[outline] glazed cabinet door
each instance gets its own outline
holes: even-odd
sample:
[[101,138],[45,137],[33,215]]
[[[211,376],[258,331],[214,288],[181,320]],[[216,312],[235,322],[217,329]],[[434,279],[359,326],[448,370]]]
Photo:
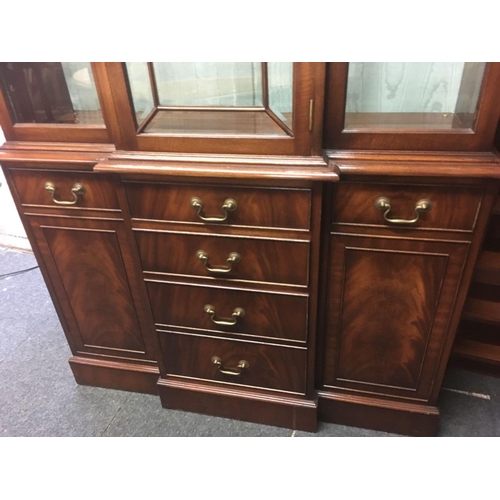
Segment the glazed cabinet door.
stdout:
[[115,138],[117,149],[187,153],[269,154],[312,156],[322,154],[321,141],[324,91],[325,63],[259,62],[129,62],[125,63],[105,63],[111,87],[119,130]]
[[111,143],[111,137],[107,128],[110,121],[109,109],[112,104],[107,98],[106,91],[109,86],[104,69],[104,63],[76,62],[0,62],[0,121],[6,138],[10,141],[74,142],[89,143]]
[[323,359],[323,387],[368,396],[387,396],[417,401],[428,401],[448,330],[451,315],[469,247],[467,243],[341,234],[331,233],[330,240],[325,335]]
[[91,356],[103,359],[121,361],[134,360],[155,366],[153,336],[147,333],[147,320],[141,302],[139,287],[143,286],[138,276],[126,233],[121,220],[108,220],[62,219],[58,217],[28,216],[29,221],[52,289],[56,296],[61,318],[74,356]]

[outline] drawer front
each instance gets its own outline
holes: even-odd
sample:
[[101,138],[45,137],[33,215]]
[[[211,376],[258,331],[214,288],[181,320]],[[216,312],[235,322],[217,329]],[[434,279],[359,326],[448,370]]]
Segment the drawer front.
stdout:
[[[303,348],[284,347],[215,338],[159,332],[159,336],[168,375],[172,375],[269,389],[304,394],[306,387],[306,360],[307,350]],[[247,368],[237,368],[241,361],[246,362]],[[221,365],[213,363],[213,357],[219,358]]]
[[[352,224],[371,225],[390,227],[437,229],[445,230],[470,231],[474,229],[484,190],[482,187],[472,186],[406,185],[352,183],[346,182],[337,186],[333,202],[333,222]],[[381,197],[387,198],[390,208],[389,213],[386,208],[377,209],[376,202]],[[422,200],[430,200],[430,209],[426,211],[416,210],[417,204]],[[412,223],[397,222],[414,220],[418,216],[418,220]],[[383,217],[388,219],[397,220],[391,223]]]
[[[29,205],[48,206],[58,208],[96,209],[120,209],[114,184],[108,178],[89,172],[32,171],[11,169],[10,172],[13,183],[23,205]],[[53,185],[53,191],[46,189],[47,183]],[[84,188],[79,188],[80,184]]]
[[[155,282],[146,282],[155,323],[172,327],[179,326],[207,330],[247,334],[261,337],[287,339],[305,342],[307,331],[307,297],[270,293],[246,291],[181,284],[167,284]],[[212,305],[213,309],[205,306]]]
[[[164,232],[134,231],[144,271],[199,277],[207,277],[300,285],[307,286],[308,280],[308,262],[309,242],[262,239],[169,233]],[[239,262],[227,263],[237,253],[240,258]],[[199,251],[203,251],[207,261],[199,259]],[[231,265],[231,271],[226,273],[220,272],[220,268],[228,270]]]
[[[176,222],[198,223],[295,229],[308,229],[310,224],[311,191],[307,189],[251,188],[224,186],[125,183],[126,192],[132,218]],[[234,200],[235,204],[228,210],[222,209],[227,200]],[[227,217],[224,221],[205,222],[202,218],[213,218],[220,219]],[[201,208],[192,207],[192,202],[195,198],[201,201]]]

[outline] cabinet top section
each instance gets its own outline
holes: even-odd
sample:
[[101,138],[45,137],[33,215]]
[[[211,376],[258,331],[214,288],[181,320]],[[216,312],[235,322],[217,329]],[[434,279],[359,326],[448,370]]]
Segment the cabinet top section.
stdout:
[[118,150],[188,154],[267,155],[305,157],[322,155],[323,149],[476,152],[491,151],[500,114],[500,63],[320,63],[265,62],[177,63],[165,62],[143,63],[1,62],[0,67],[0,123],[8,141],[95,144],[112,145]]

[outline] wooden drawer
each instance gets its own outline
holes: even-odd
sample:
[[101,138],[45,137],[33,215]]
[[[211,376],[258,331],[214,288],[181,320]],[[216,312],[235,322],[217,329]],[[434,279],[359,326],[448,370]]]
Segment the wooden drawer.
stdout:
[[[307,230],[310,225],[311,191],[307,189],[251,188],[224,186],[168,184],[127,183],[125,188],[132,218],[176,222],[277,228],[298,229]],[[198,214],[198,210],[190,204],[193,197],[201,200],[202,208],[199,214],[204,217],[221,218],[227,214],[227,219],[219,222],[204,222]],[[226,200],[235,200],[236,208],[226,212],[222,208]]]
[[[306,364],[307,350],[303,348],[285,347],[208,337],[159,332],[160,342],[165,362],[167,374],[177,376],[235,384],[276,390],[304,394],[306,387]],[[237,368],[240,361],[246,361],[249,367],[241,369]],[[218,367],[211,359],[215,356],[221,360],[222,366]],[[221,373],[220,369],[236,372],[241,371],[239,375]]]
[[[29,170],[21,170],[11,169],[10,174],[17,193],[23,205],[28,206],[48,206],[56,208],[99,209],[120,209],[114,184],[107,178],[101,175],[90,172],[72,172]],[[78,184],[82,185],[84,190],[82,194],[73,195],[72,191]],[[51,183],[55,190],[53,195],[46,188],[46,183]],[[58,201],[67,202],[75,202],[69,205],[56,203],[53,198]]]
[[[333,216],[332,221],[338,223],[377,226],[432,229],[465,231],[470,232],[474,229],[484,190],[482,187],[470,186],[422,185],[372,184],[346,182],[338,185],[335,191],[333,203]],[[418,221],[411,224],[401,224],[385,221],[384,216],[385,210],[376,209],[375,203],[382,196],[389,200],[391,208],[386,216],[391,219],[413,220],[416,216],[416,205],[421,200],[428,200],[432,203],[429,211],[425,212],[420,212]]]
[[[147,287],[156,326],[165,325],[171,327],[187,327],[196,329],[246,334],[266,338],[279,338],[305,342],[307,334],[307,296],[299,296],[261,292],[246,291],[208,286],[198,286],[186,284],[169,284],[147,281]],[[205,310],[205,305],[212,305],[215,311],[213,315]],[[233,325],[219,324],[220,321],[236,323]],[[244,311],[243,316],[240,310]]]
[[[308,286],[308,268],[309,246],[308,242],[222,236],[155,232],[136,230],[135,234],[144,271],[156,272],[177,275],[253,281]],[[231,266],[231,271],[227,273],[219,273],[207,270],[204,262],[197,256],[200,250],[204,251],[208,257],[207,265],[211,268],[228,267],[228,257],[236,252],[242,259]]]

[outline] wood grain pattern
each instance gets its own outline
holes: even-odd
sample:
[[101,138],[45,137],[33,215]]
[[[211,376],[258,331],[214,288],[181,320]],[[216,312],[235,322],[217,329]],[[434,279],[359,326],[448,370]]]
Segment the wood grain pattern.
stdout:
[[319,390],[318,407],[318,416],[319,420],[338,424],[372,429],[380,431],[413,436],[426,436],[431,437],[436,436],[439,428],[439,411],[437,407],[424,404],[402,402],[342,393],[331,393]]
[[146,366],[141,364],[121,361],[110,361],[103,359],[96,359],[80,356],[74,356],[69,359],[69,363],[77,384],[83,385],[150,394],[158,394],[158,388],[157,384],[159,376],[159,369],[155,366]]
[[196,211],[189,203],[193,197],[201,198],[203,205],[202,215],[206,217],[220,217],[225,215],[222,207],[226,199],[235,199],[238,208],[229,214],[226,221],[218,223],[216,225],[269,227],[297,229],[308,229],[310,224],[310,212],[311,194],[310,190],[259,189],[228,186],[172,184],[153,184],[125,183],[126,191],[132,218],[197,223],[210,226],[215,224],[203,222],[198,216]]
[[224,386],[183,379],[168,378],[159,380],[158,387],[163,407],[258,423],[311,432],[315,432],[317,427],[317,402],[303,397],[281,393],[242,388],[233,386]]
[[61,220],[57,218],[29,216],[28,220],[33,236],[32,244],[37,246],[46,274],[64,320],[65,329],[74,355],[89,355],[124,361],[131,360],[157,365],[153,337],[149,337],[136,288],[139,283],[133,267],[133,259],[127,245],[127,237],[120,221],[97,220],[91,221],[74,218]]
[[471,232],[474,228],[484,191],[484,187],[470,186],[423,185],[414,184],[406,185],[386,183],[382,184],[356,183],[345,182],[334,192],[333,207],[333,222],[347,224],[370,225],[398,228],[403,227],[386,222],[383,216],[384,212],[375,208],[375,201],[382,196],[387,197],[390,201],[392,208],[388,216],[390,218],[413,219],[415,215],[415,207],[418,201],[424,199],[430,200],[432,204],[430,211],[420,214],[419,220],[410,226],[404,226],[404,231],[418,228],[465,231]]
[[264,110],[252,111],[219,111],[165,110],[159,109],[144,130],[144,134],[166,134],[192,136],[204,135],[217,136],[253,136],[273,136],[278,137],[287,135],[282,129]]
[[414,241],[356,236],[333,235],[331,239],[329,277],[330,292],[327,298],[328,310],[325,342],[324,381],[325,386],[340,387],[372,394],[383,394],[425,400],[429,399],[433,384],[433,377],[439,363],[442,349],[448,331],[449,315],[452,310],[468,250],[467,244]]
[[[192,286],[188,284],[169,284],[153,282],[147,282],[147,287],[155,321],[158,325],[166,325],[172,327],[187,327],[210,331],[246,334],[261,338],[273,338],[288,339],[305,342],[307,335],[307,317],[308,301],[306,296],[294,296],[272,293],[241,291],[225,288]],[[220,326],[213,323],[204,309],[205,304],[213,305],[216,311],[216,318],[230,318],[236,306],[244,309],[245,315],[237,320],[236,326]]]
[[[37,171],[22,169],[11,169],[11,178],[21,202],[25,206],[35,205],[42,206],[48,206],[60,209],[90,209],[90,208],[119,210],[120,206],[116,194],[116,187],[109,177],[99,175],[86,172],[62,172],[57,170]],[[79,196],[76,204],[70,207],[58,205],[52,200],[52,195],[45,188],[45,182],[52,182],[56,188],[54,195],[56,200],[67,201],[73,201],[71,190],[75,183],[81,183],[85,189],[85,193]]]
[[[145,348],[134,309],[129,306],[133,303],[123,264],[121,260],[119,244],[114,233],[97,230],[77,230],[57,228],[43,228],[43,232],[69,300],[79,328],[83,346],[100,346],[113,349],[144,352]],[[82,280],[82,270],[86,279]]]
[[94,167],[94,172],[105,173],[115,173],[130,176],[152,177],[150,176],[165,177],[196,178],[195,182],[199,182],[199,178],[229,178],[233,183],[235,179],[268,180],[280,180],[284,182],[297,180],[322,181],[337,181],[339,177],[337,171],[334,167],[326,165],[323,161],[310,164],[306,162],[302,164],[284,162],[284,165],[260,161],[250,162],[246,158],[243,164],[238,157],[237,161],[219,162],[215,163],[211,161],[203,163],[198,156],[195,161],[166,161],[154,158],[131,161],[127,159],[107,159]]
[[[226,384],[247,386],[303,394],[306,386],[306,358],[307,350],[303,348],[282,347],[246,342],[171,333],[159,332],[160,341],[168,375],[206,380],[216,381]],[[225,368],[235,368],[241,360],[246,360],[250,366],[239,376],[225,375],[219,372],[217,366],[211,362],[212,355],[220,357]]]
[[[308,276],[309,244],[306,242],[248,238],[224,236],[170,233],[141,231],[135,230],[135,235],[144,271],[148,271],[173,275],[204,277],[219,280],[221,284],[226,281],[237,280],[277,283],[307,286]],[[204,250],[209,255],[209,264],[213,267],[227,266],[227,259],[230,253],[235,252],[241,256],[241,261],[233,266],[232,271],[224,275],[210,273],[196,256],[197,250]]]

